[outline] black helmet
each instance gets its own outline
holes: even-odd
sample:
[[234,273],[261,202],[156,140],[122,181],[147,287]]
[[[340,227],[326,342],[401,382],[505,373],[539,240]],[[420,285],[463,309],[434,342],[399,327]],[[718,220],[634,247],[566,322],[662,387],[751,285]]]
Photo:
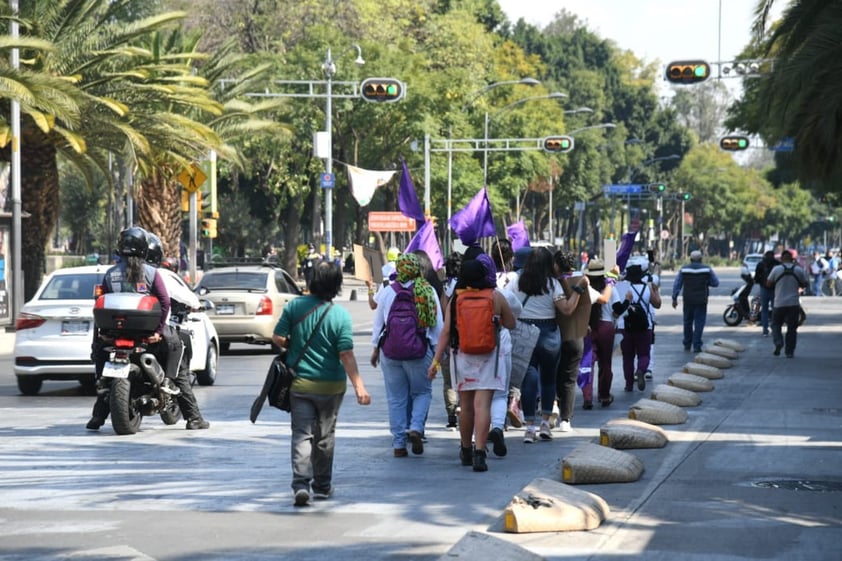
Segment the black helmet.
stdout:
[[118,247],[119,254],[125,256],[137,256],[145,259],[147,254],[148,246],[147,237],[147,233],[143,228],[137,227],[131,227],[122,231],[119,236]]
[[146,256],[146,261],[158,267],[161,265],[163,258],[163,253],[162,242],[158,236],[148,231],[147,236],[148,248]]

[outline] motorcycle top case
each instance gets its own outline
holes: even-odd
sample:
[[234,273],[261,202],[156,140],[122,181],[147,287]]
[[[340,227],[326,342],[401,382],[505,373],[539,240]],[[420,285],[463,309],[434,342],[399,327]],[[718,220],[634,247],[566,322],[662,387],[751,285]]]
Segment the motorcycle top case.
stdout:
[[161,307],[157,298],[151,295],[135,293],[110,293],[98,296],[93,311],[96,326],[102,331],[129,336],[149,336],[157,329],[161,318]]

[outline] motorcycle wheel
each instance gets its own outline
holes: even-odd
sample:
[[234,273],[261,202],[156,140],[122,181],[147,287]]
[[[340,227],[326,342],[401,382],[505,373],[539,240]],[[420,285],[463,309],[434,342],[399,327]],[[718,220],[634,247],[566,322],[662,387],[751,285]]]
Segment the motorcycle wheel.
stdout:
[[181,419],[182,415],[181,411],[176,399],[172,397],[169,397],[165,406],[160,412],[160,416],[165,425],[174,425]]
[[725,310],[723,314],[723,320],[727,326],[736,326],[740,324],[743,320],[743,316],[739,309],[734,305],[729,305]]
[[118,435],[126,435],[138,433],[142,419],[142,416],[139,410],[134,406],[131,394],[131,382],[127,379],[114,378],[112,381],[109,400],[110,404],[112,426]]

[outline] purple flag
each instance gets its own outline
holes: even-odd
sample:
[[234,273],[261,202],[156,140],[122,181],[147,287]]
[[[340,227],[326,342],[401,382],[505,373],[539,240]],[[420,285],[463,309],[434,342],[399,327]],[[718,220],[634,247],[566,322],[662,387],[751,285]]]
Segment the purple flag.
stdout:
[[431,220],[426,220],[410,241],[405,250],[405,254],[419,249],[425,251],[429,256],[435,270],[441,269],[444,265],[442,254],[436,235],[435,229]]
[[625,232],[621,237],[621,243],[616,255],[616,263],[620,271],[623,272],[630,256],[631,256],[632,251],[635,239],[637,235],[637,231]]
[[511,241],[512,250],[516,251],[522,247],[530,247],[530,243],[527,230],[523,221],[520,221],[507,226],[507,234]]
[[491,207],[486,188],[482,188],[463,209],[452,216],[449,223],[451,227],[457,234],[461,242],[467,246],[474,245],[480,237],[497,235],[491,211]]
[[402,214],[408,217],[413,218],[417,221],[417,227],[420,228],[424,223],[426,218],[419,202],[414,185],[405,161],[402,158],[402,176],[401,174],[398,196],[398,206]]

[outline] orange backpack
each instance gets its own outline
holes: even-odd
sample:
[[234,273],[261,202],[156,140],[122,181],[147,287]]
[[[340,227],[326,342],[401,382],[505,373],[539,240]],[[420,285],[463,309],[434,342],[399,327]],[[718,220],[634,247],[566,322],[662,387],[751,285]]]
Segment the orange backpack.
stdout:
[[459,337],[458,350],[467,354],[487,354],[494,350],[497,345],[498,326],[499,322],[494,313],[493,288],[483,289],[466,288],[457,290],[456,307],[456,326]]

